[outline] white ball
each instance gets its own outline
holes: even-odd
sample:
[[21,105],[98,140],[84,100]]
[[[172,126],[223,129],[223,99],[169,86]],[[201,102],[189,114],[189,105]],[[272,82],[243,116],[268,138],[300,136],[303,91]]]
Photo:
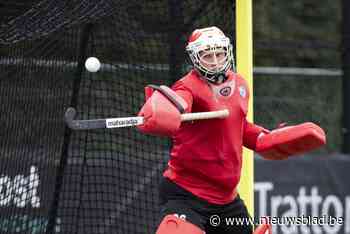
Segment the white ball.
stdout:
[[85,62],[85,66],[88,71],[91,72],[96,72],[100,69],[101,65],[100,61],[95,57],[89,57]]

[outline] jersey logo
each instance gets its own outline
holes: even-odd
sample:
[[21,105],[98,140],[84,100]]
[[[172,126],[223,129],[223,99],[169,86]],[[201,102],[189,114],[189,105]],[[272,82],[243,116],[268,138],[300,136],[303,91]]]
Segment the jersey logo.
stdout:
[[212,89],[217,98],[226,98],[230,97],[233,93],[235,88],[235,81],[233,80],[229,81],[228,81],[223,84],[219,85],[211,85],[211,89]]
[[246,90],[244,86],[240,86],[239,89],[239,93],[242,98],[245,98],[246,96]]
[[220,89],[219,93],[223,96],[228,96],[231,92],[231,87],[227,86],[228,87],[225,87],[221,89]]

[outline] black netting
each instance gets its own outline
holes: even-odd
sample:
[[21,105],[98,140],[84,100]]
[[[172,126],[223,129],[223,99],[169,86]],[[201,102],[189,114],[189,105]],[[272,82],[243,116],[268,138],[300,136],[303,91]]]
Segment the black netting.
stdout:
[[254,117],[256,122],[272,129],[282,122],[286,122],[290,124],[297,124],[307,121],[312,121],[324,128],[327,134],[327,146],[322,148],[322,152],[335,152],[339,151],[342,143],[344,131],[342,127],[343,110],[342,103],[342,73],[341,69],[342,63],[341,58],[342,54],[341,35],[341,3],[328,0],[317,1],[311,0],[283,1],[275,0],[255,1],[253,5],[254,33]]
[[254,110],[255,122],[270,129],[276,128],[280,123],[285,122],[290,125],[297,124],[304,122],[313,122],[321,126],[325,131],[327,135],[327,145],[318,151],[310,152],[314,154],[339,151],[342,141],[341,121],[342,113],[342,94],[340,91],[342,88],[341,75],[329,76],[320,74],[311,76],[303,74],[278,74],[260,74],[255,76],[254,82],[255,86],[255,90]]
[[[144,101],[143,89],[146,84],[161,84],[170,85],[187,71],[184,50],[186,38],[194,28],[216,25],[233,39],[235,31],[234,12],[234,1],[170,0],[141,1],[137,0],[19,0],[15,1],[0,1],[0,139],[0,233],[153,233],[159,211],[157,189],[159,179],[168,159],[169,144],[168,139],[146,136],[131,128],[114,130],[72,131],[66,128],[63,119],[65,111],[69,106],[74,106],[78,111],[76,119],[87,119],[132,116],[138,112]],[[341,115],[341,92],[340,49],[339,14],[340,4],[330,0],[318,1],[290,1],[267,0],[254,2],[254,114],[256,122],[270,129],[284,121],[294,124],[309,120],[319,124],[327,131],[328,145],[323,150],[331,152],[338,151],[342,142]],[[85,59],[91,56],[98,57],[103,64],[98,73],[88,73],[84,67]],[[313,68],[317,70],[304,70],[299,67]]]
[[319,1],[311,0],[301,0],[284,2],[277,0],[265,0],[267,1],[254,3],[253,7],[254,23],[254,57],[256,66],[303,67],[341,68],[341,50],[340,46],[341,38],[341,12],[342,6],[341,2],[335,2],[331,0],[323,0]]
[[[41,1],[19,16],[10,18],[0,26],[0,112],[1,131],[0,152],[0,233],[153,233],[159,213],[157,190],[159,179],[168,158],[169,143],[166,139],[142,135],[134,128],[72,132],[66,128],[63,119],[65,111],[70,105],[78,110],[77,119],[86,119],[129,116],[136,115],[144,100],[143,89],[146,84],[164,84],[169,85],[186,71],[184,51],[185,39],[194,28],[217,25],[233,38],[234,32],[234,1],[160,1],[107,1],[87,1]],[[98,57],[103,65],[98,73],[88,73],[83,66],[86,58],[91,56]]]

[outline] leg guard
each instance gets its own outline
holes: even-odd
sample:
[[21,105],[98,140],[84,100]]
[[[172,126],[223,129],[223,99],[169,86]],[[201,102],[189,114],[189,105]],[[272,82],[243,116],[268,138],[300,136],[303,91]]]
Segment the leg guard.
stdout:
[[182,219],[177,217],[174,215],[169,215],[165,216],[158,228],[156,234],[204,234],[205,232],[195,225]]
[[263,225],[259,225],[255,230],[253,234],[272,234],[272,228],[270,224],[261,224]]

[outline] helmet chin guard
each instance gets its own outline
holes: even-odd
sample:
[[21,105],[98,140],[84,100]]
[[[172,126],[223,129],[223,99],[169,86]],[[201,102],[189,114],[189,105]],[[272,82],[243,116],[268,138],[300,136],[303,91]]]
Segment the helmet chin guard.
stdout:
[[[213,83],[223,83],[226,79],[226,72],[233,67],[233,63],[234,61],[233,57],[232,46],[229,38],[225,36],[223,32],[217,27],[207,27],[209,28],[197,29],[192,33],[189,39],[188,45],[186,46],[186,50],[190,58],[195,69],[200,73],[202,77]],[[210,58],[210,62],[208,59],[205,58]]]

